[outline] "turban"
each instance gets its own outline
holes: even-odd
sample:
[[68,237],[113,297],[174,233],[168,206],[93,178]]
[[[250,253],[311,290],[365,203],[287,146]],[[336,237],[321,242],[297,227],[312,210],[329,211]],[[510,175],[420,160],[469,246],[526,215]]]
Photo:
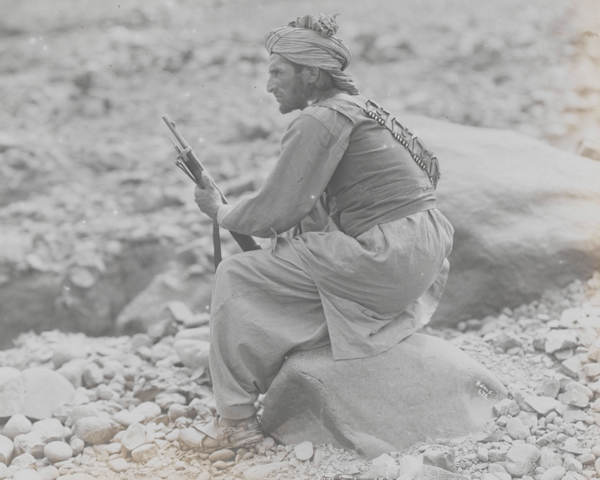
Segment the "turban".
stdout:
[[289,23],[287,27],[276,28],[267,33],[265,37],[265,47],[270,54],[275,53],[279,54],[291,62],[306,66],[319,68],[325,71],[332,77],[335,87],[355,95],[359,93],[354,81],[344,71],[351,61],[351,54],[344,42],[334,36],[338,28],[335,18],[337,14],[331,16],[320,14],[318,19],[310,15],[300,17],[294,22]]

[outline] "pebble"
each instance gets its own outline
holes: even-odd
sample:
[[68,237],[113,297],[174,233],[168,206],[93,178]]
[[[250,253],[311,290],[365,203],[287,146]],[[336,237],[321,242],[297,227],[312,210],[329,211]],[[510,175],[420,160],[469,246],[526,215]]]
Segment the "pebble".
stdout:
[[13,477],[13,480],[43,480],[41,476],[37,473],[37,471],[29,469],[24,469],[16,472]]
[[121,440],[121,444],[126,450],[131,451],[142,445],[146,442],[146,428],[142,424],[136,423],[129,426],[126,431],[125,434]]
[[84,441],[91,444],[104,444],[109,442],[117,433],[120,430],[120,426],[115,422],[113,420],[101,417],[86,417],[78,420],[74,426],[73,433],[78,437]]
[[14,444],[12,440],[4,435],[0,435],[0,463],[9,464],[12,458],[14,451]]
[[0,462],[0,479],[2,480],[8,478],[10,473],[8,466],[2,462]]
[[514,476],[521,477],[529,472],[533,467],[539,458],[540,456],[540,451],[535,446],[527,444],[520,444],[518,445],[513,445],[508,451],[506,455],[506,469],[508,473]]
[[314,453],[314,448],[313,443],[309,441],[305,441],[294,446],[294,453],[297,459],[301,461],[305,461],[309,460],[313,457]]
[[598,444],[592,447],[592,453],[594,454],[596,458],[599,458],[600,456],[600,444]]
[[13,440],[17,435],[26,434],[32,431],[32,422],[28,418],[21,414],[12,415],[2,430],[2,435],[9,438]]
[[541,480],[561,480],[567,471],[561,466],[553,466],[546,470],[542,475],[540,479]]
[[233,460],[237,454],[233,451],[228,449],[222,449],[214,452],[209,456],[209,460],[212,464],[218,461],[227,462]]
[[118,473],[123,472],[129,469],[129,464],[126,459],[122,458],[115,458],[117,459],[110,460],[108,461],[108,465],[111,470]]
[[54,466],[50,465],[42,468],[38,470],[38,473],[43,480],[54,480],[60,475],[58,469]]
[[160,407],[156,403],[152,402],[144,402],[136,406],[132,411],[133,414],[139,414],[143,417],[143,421],[147,422],[161,415],[162,411]]
[[44,455],[51,463],[55,463],[63,461],[70,459],[73,455],[73,451],[72,447],[68,444],[60,441],[50,442],[51,443],[46,444],[43,450]]
[[145,463],[158,454],[158,446],[155,444],[145,444],[138,447],[131,452],[131,456],[133,460],[137,463]]
[[101,369],[96,362],[90,362],[83,368],[82,375],[83,385],[88,388],[92,388],[97,386],[104,381],[104,375]]
[[530,430],[523,423],[519,417],[513,417],[508,421],[506,425],[506,429],[511,438],[516,439],[514,440],[521,439],[525,439],[530,436]]
[[600,477],[600,457],[598,458],[597,458],[594,464],[594,467],[597,475]]
[[27,453],[22,454],[17,456],[12,459],[11,463],[11,467],[14,466],[24,468],[33,467],[36,463],[36,459],[31,454]]

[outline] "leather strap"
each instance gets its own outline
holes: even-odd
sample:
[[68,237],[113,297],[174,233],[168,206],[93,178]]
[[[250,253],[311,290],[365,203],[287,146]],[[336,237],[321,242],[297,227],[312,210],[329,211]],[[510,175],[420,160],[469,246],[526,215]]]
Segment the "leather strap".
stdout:
[[349,95],[345,93],[339,93],[333,98],[346,100],[356,105],[363,110],[365,114],[390,131],[395,139],[407,149],[413,159],[427,175],[434,189],[437,187],[438,180],[441,176],[438,159],[433,154],[413,132],[403,125],[385,109],[376,103],[370,100],[364,102],[355,96]]

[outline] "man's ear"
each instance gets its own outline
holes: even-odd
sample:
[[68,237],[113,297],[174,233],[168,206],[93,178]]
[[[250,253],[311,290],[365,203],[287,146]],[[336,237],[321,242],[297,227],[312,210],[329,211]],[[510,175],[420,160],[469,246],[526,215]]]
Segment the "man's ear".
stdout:
[[319,72],[320,72],[319,68],[315,67],[310,67],[308,66],[304,68],[305,78],[306,79],[308,84],[315,84],[319,78]]

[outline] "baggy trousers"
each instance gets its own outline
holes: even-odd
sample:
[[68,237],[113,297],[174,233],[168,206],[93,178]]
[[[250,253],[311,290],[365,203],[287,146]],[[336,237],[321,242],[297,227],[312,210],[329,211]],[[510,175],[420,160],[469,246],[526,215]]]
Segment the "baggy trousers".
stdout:
[[210,368],[218,414],[229,419],[243,419],[255,414],[258,395],[266,392],[288,356],[295,351],[312,349],[331,343],[334,357],[340,360],[372,356],[387,350],[428,322],[439,302],[448,274],[449,266],[447,258],[451,250],[453,230],[450,224],[436,208],[373,227],[355,239],[341,232],[311,232],[292,238],[277,237],[272,248],[238,254],[223,261],[216,272],[211,309],[211,333]]

